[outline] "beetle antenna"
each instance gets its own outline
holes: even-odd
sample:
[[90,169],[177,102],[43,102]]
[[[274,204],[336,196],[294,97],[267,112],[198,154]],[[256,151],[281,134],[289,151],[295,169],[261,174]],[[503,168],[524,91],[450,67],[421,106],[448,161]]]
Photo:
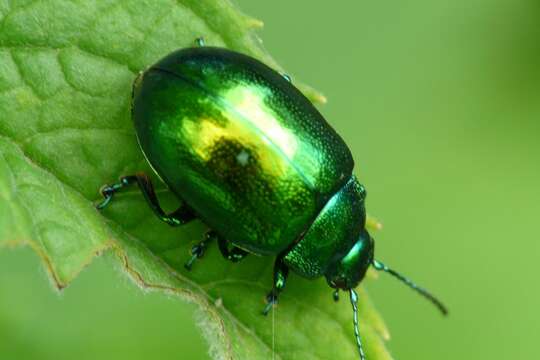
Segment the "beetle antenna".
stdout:
[[357,345],[361,360],[365,360],[365,356],[363,348],[359,331],[358,312],[358,305],[357,307],[358,300],[358,296],[354,289],[349,289],[350,295],[350,300],[352,305],[353,311],[353,319],[354,331]]
[[443,315],[448,315],[448,310],[446,306],[439,300],[434,296],[426,290],[420,287],[410,280],[377,260],[373,260],[373,265],[376,270],[386,272],[397,278],[399,280],[404,283],[424,297],[430,301],[440,310]]

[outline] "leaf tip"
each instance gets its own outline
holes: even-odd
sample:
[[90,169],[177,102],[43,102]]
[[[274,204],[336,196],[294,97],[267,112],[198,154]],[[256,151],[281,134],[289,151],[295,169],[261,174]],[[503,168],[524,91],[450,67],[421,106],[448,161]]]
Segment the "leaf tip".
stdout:
[[316,93],[312,95],[312,97],[313,101],[317,103],[322,105],[326,104],[328,100],[327,101],[327,97],[320,93]]
[[67,286],[67,284],[60,283],[55,280],[54,282],[53,280],[54,287],[60,292],[62,292]]
[[379,331],[381,337],[384,341],[388,341],[391,340],[391,336],[389,330],[388,330],[385,325],[384,327],[380,328]]
[[378,220],[377,219],[370,216],[369,216],[366,223],[366,227],[367,227],[372,230],[377,231],[379,231],[383,229],[383,224]]
[[261,29],[264,27],[264,23],[262,20],[255,18],[247,16],[246,15],[245,22],[246,26],[251,29]]

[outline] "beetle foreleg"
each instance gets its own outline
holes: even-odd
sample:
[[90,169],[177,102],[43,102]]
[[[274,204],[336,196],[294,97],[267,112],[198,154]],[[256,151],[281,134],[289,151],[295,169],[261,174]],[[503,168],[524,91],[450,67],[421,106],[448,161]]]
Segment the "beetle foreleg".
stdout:
[[102,188],[101,192],[105,199],[95,207],[99,210],[104,209],[111,201],[115,193],[123,188],[137,183],[145,199],[152,210],[158,217],[161,220],[172,226],[177,226],[185,224],[192,220],[196,217],[193,213],[187,206],[183,205],[175,211],[169,214],[166,214],[160,205],[150,178],[145,173],[139,173],[133,175],[122,177],[119,182],[112,185],[107,185]]
[[267,304],[263,311],[263,315],[267,315],[274,305],[278,303],[278,297],[281,292],[285,286],[289,271],[288,267],[285,264],[282,256],[278,256],[275,262],[274,267],[274,277],[273,288],[267,296]]

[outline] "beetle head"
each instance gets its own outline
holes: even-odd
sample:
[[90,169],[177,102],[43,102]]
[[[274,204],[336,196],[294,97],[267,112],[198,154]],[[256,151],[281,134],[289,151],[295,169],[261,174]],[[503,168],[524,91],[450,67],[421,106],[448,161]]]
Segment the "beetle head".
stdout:
[[369,266],[373,263],[374,255],[374,240],[364,228],[359,236],[357,241],[344,256],[338,256],[328,267],[325,274],[328,284],[333,288],[347,290],[355,288],[364,277]]

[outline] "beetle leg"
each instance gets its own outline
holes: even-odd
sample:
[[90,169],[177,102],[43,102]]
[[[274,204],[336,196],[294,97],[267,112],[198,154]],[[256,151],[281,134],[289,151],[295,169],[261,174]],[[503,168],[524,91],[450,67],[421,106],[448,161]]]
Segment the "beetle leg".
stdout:
[[189,271],[191,270],[194,262],[203,256],[206,250],[209,243],[214,240],[219,238],[216,232],[211,230],[206,233],[204,240],[200,242],[196,245],[192,247],[191,252],[192,256],[188,262],[183,265]]
[[145,173],[139,173],[133,175],[122,177],[119,182],[112,185],[106,185],[100,190],[105,199],[95,207],[99,210],[104,209],[111,201],[115,193],[123,188],[137,183],[145,199],[152,210],[158,217],[161,220],[172,226],[177,226],[185,224],[192,220],[196,217],[193,213],[187,206],[183,205],[172,213],[166,214],[160,205],[150,178]]
[[237,247],[232,247],[232,249],[229,249],[228,243],[226,239],[221,237],[218,237],[218,245],[221,252],[224,258],[233,262],[237,262],[241,260],[246,257],[249,253],[248,252]]
[[274,280],[273,287],[271,291],[267,296],[267,304],[263,311],[263,315],[267,315],[274,305],[278,303],[278,297],[282,290],[284,289],[288,275],[289,269],[285,264],[282,256],[278,256],[275,262],[274,267]]
[[200,47],[204,47],[205,45],[205,41],[203,37],[201,36],[202,37],[198,37],[195,41],[196,45]]
[[333,293],[333,299],[335,302],[339,302],[340,298],[339,295],[339,291],[337,288]]

